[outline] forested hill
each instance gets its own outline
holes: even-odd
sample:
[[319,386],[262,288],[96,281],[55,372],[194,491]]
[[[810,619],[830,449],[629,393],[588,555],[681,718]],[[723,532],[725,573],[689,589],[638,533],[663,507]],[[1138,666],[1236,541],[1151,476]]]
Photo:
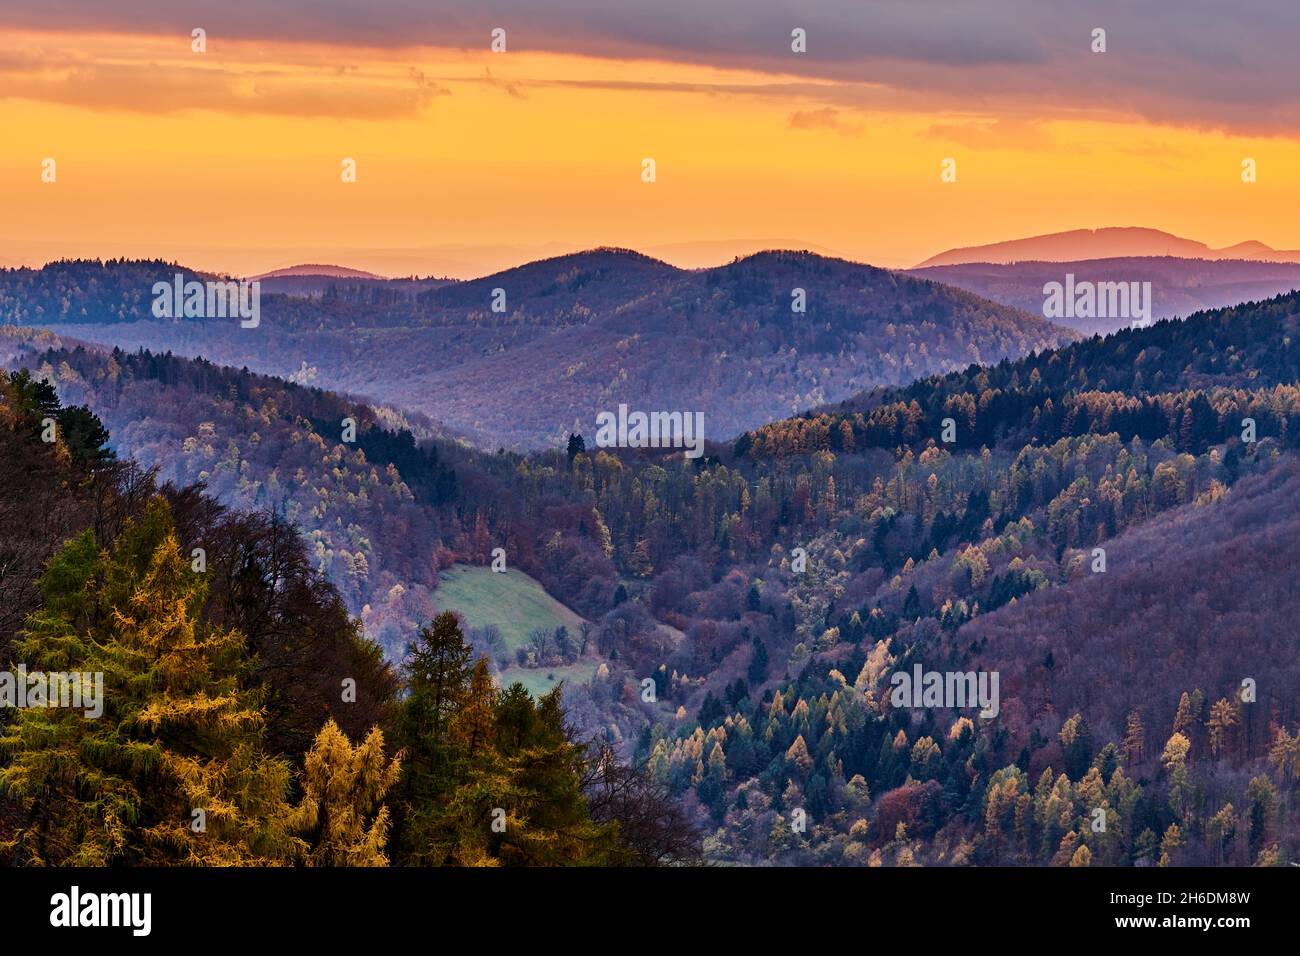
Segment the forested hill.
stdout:
[[38,269],[24,268],[0,270],[0,323],[19,326],[37,326],[78,322],[98,324],[135,321],[152,317],[153,285],[159,281],[171,282],[178,272],[191,279],[215,278],[160,260],[123,260],[59,260]]
[[879,389],[758,430],[740,440],[739,449],[758,455],[802,449],[918,445],[938,435],[931,427],[947,416],[954,418],[956,447],[976,448],[1002,441],[1051,440],[1080,429],[1115,430],[1126,440],[1134,436],[1153,438],[1171,429],[1181,446],[1204,448],[1232,415],[1255,416],[1259,433],[1290,439],[1269,390],[1300,381],[1300,291],[1270,299],[1196,314],[1182,321],[1161,321],[1146,329],[1128,329],[1018,359],[920,380],[898,389]]
[[[85,404],[111,428],[113,449],[179,486],[199,483],[222,504],[241,511],[270,510],[303,534],[314,569],[330,582],[367,632],[395,660],[402,657],[414,629],[448,606],[439,590],[452,567],[474,566],[484,573],[495,549],[502,548],[512,573],[524,572],[566,607],[573,644],[519,657],[516,652],[528,635],[513,634],[514,645],[489,628],[467,632],[475,647],[491,656],[495,675],[505,683],[518,679],[540,689],[568,675],[591,675],[604,659],[593,643],[579,638],[577,622],[602,615],[612,607],[618,579],[601,536],[602,518],[582,494],[534,495],[519,484],[516,455],[486,455],[448,437],[424,417],[296,383],[174,355],[85,347],[41,331],[0,330],[0,358],[54,386],[63,402]],[[527,579],[489,574],[478,593],[493,598],[493,585],[526,584]]]
[[[0,668],[10,685],[0,715],[0,866],[473,866],[654,865],[691,862],[698,857],[698,837],[662,787],[606,750],[576,740],[558,689],[537,699],[520,684],[497,686],[450,612],[410,631],[410,654],[399,671],[360,633],[337,592],[318,572],[297,530],[272,511],[229,512],[197,487],[165,484],[107,449],[108,433],[88,409],[61,403],[49,381],[0,371]],[[44,690],[52,673],[74,681],[75,693]],[[495,815],[507,815],[509,829],[490,826]],[[24,695],[14,707],[15,674]]]
[[[1300,672],[1281,661],[1296,600],[1292,521],[1299,468],[1300,400],[1293,332],[1296,298],[1284,297],[864,396],[858,405],[772,424],[692,461],[670,452],[598,449],[574,434],[563,451],[482,455],[436,441],[437,461],[456,473],[451,500],[434,506],[409,499],[379,458],[340,442],[324,427],[278,409],[302,409],[273,378],[235,387],[224,371],[201,390],[197,364],[42,349],[25,360],[75,400],[119,416],[131,443],[236,496],[292,488],[288,502],[347,594],[367,562],[366,585],[396,635],[414,615],[393,585],[403,573],[417,590],[422,561],[484,563],[493,545],[586,619],[582,655],[596,665],[573,699],[584,726],[639,758],[708,833],[711,858],[746,863],[1162,865],[1300,862]],[[899,705],[891,696],[891,675],[916,668],[1000,675],[1001,703],[994,717],[961,707]],[[555,667],[568,660],[548,638],[526,654]],[[339,415],[338,397],[323,396],[321,409]],[[410,569],[377,579],[377,566]]]
[[[353,614],[365,614],[369,633],[396,655],[416,622],[433,614],[429,599],[441,568],[451,563],[478,515],[474,478],[468,477],[463,488],[449,456],[458,454],[458,444],[440,437],[437,428],[420,415],[406,416],[320,389],[172,355],[63,346],[57,339],[49,348],[18,349],[13,365],[29,367],[55,386],[63,402],[89,405],[107,425],[119,452],[180,486],[200,482],[225,505],[247,510],[273,509],[305,534],[315,567],[337,587]],[[347,420],[356,432],[344,441]]]
[[715,441],[874,385],[901,385],[919,376],[1024,354],[1072,340],[1075,335],[1040,318],[940,284],[851,262],[795,252],[766,252],[713,269],[682,271],[630,251],[602,249],[529,264],[477,280],[422,289],[410,282],[340,281],[318,296],[262,295],[259,327],[243,328],[233,320],[155,320],[149,311],[152,282],[171,279],[176,267],[161,263],[58,263],[41,270],[0,271],[0,322],[56,328],[65,334],[126,349],[163,350],[304,381],[421,411],[481,438],[487,446],[555,447],[578,421],[581,428],[620,404],[648,410],[703,411],[708,436]]
[[[1300,371],[1294,335],[1300,296],[1287,295],[880,392],[748,433],[696,484],[702,494],[664,529],[612,504],[623,477],[595,485],[615,542],[633,525],[630,567],[653,567],[650,604],[686,634],[663,658],[664,696],[688,715],[656,725],[641,751],[673,788],[699,801],[718,828],[714,854],[728,861],[879,865],[996,863],[1070,865],[1284,864],[1300,859],[1300,824],[1293,799],[1300,781],[1300,671],[1288,663],[1287,621],[1300,612],[1292,586],[1300,433]],[[999,713],[982,718],[974,707],[899,705],[890,677],[916,668],[1001,676]],[[676,538],[687,540],[691,562],[671,553]],[[953,419],[955,441],[944,442],[945,418]]]

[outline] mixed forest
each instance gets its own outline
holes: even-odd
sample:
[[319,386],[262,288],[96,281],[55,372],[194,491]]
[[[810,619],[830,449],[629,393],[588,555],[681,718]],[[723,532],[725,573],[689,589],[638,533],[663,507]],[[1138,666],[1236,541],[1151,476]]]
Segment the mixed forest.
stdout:
[[[870,390],[709,443],[706,456],[596,448],[582,421],[547,451],[480,450],[421,415],[315,387],[155,351],[95,348],[46,332],[10,330],[3,402],[5,489],[0,563],[4,654],[54,669],[101,669],[132,689],[113,723],[18,715],[0,737],[1,846],[15,861],[61,862],[80,849],[127,861],[222,859],[422,863],[645,862],[842,865],[1283,865],[1300,860],[1300,675],[1292,626],[1300,607],[1290,574],[1300,558],[1300,294],[1294,293]],[[439,602],[442,570],[491,564],[495,550],[583,619],[577,634],[540,634],[521,657],[464,625]],[[890,676],[918,665],[930,671],[998,673],[1000,709],[896,705]],[[581,661],[592,676],[537,699],[514,681],[521,673]],[[219,806],[205,845],[181,834],[198,803]],[[347,772],[366,785],[331,789],[328,776]],[[40,422],[57,420],[58,443],[41,442]],[[343,678],[356,679],[356,703],[340,701]],[[207,572],[190,570],[196,546],[207,548]],[[176,654],[200,663],[177,674]]]
[[159,484],[155,473],[116,457],[101,422],[83,406],[64,406],[49,383],[20,372],[0,377],[0,604],[0,670],[104,675],[103,714],[90,719],[78,708],[33,706],[0,710],[0,860],[11,865],[261,865],[337,866],[656,865],[693,862],[699,855],[698,837],[663,787],[604,748],[579,740],[565,713],[561,689],[535,700],[519,683],[500,688],[450,612],[437,615],[416,630],[398,667],[363,632],[336,589],[313,565],[305,540],[279,513],[229,511],[196,485]]
[[525,450],[553,446],[580,422],[631,399],[646,408],[703,411],[707,435],[718,440],[876,385],[899,385],[921,376],[1059,345],[1075,335],[1040,318],[943,285],[868,266],[804,253],[764,253],[710,270],[687,271],[627,250],[601,249],[532,263],[479,279],[457,283],[339,281],[310,296],[262,289],[259,327],[245,330],[236,322],[154,319],[150,294],[154,281],[209,278],[160,261],[54,262],[39,270],[0,270],[0,324],[52,327],[62,334],[126,349],[174,352],[360,395],[434,417],[450,431],[470,433],[493,446]]

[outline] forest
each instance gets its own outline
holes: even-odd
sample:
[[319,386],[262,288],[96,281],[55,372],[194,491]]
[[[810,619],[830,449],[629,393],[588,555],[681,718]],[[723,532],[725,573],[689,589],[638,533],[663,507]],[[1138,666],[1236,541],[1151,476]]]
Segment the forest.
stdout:
[[[253,652],[249,674],[211,664],[211,687],[168,692],[222,694],[232,721],[267,694],[262,750],[234,736],[212,745],[235,761],[220,785],[259,787],[274,775],[259,759],[286,762],[267,845],[300,847],[310,804],[310,755],[331,718],[349,747],[370,746],[374,781],[400,750],[403,758],[388,797],[349,812],[370,840],[383,803],[391,862],[532,862],[530,837],[497,842],[477,829],[473,789],[518,793],[522,827],[564,826],[566,840],[541,840],[567,862],[703,861],[748,864],[951,865],[1286,865],[1300,855],[1294,796],[1300,777],[1300,670],[1288,646],[1299,600],[1288,579],[1297,555],[1300,294],[1290,294],[863,392],[712,444],[699,460],[664,450],[597,449],[579,426],[552,450],[481,450],[420,415],[280,379],[167,354],[86,347],[47,333],[13,332],[7,404],[11,441],[54,468],[135,475],[110,495],[89,479],[41,480],[32,545],[0,584],[24,599],[3,602],[12,646],[36,654],[35,635],[97,629],[130,613],[122,589],[150,592],[169,561],[176,597],[211,610],[192,624],[216,656],[222,627],[241,633]],[[516,729],[518,662],[505,664],[439,604],[439,568],[488,565],[495,549],[585,620],[579,653],[593,676],[531,703],[536,739]],[[303,671],[264,662],[291,650],[262,615],[239,617],[219,547],[197,584],[182,573],[193,541],[243,521],[260,541],[297,541],[297,573],[333,602],[330,679],[368,663],[370,713],[338,708],[336,687],[277,676]],[[895,707],[889,675],[915,667],[1000,674],[1000,711]],[[630,811],[614,821],[587,776],[620,773],[673,811],[674,851],[630,857]],[[419,697],[436,647],[451,648],[461,708],[453,715]],[[519,777],[524,739],[567,769],[538,808],[535,781]],[[25,806],[40,758],[5,749],[13,807]],[[51,415],[63,424],[57,449],[42,448],[33,426]],[[492,755],[477,754],[478,724],[491,725]],[[356,441],[341,438],[343,418],[357,422]],[[86,581],[140,581],[107,591]]]
[[0,668],[11,674],[19,661],[31,672],[104,675],[106,711],[96,720],[68,708],[36,706],[0,710],[0,859],[11,865],[512,866],[681,864],[698,858],[698,838],[664,788],[605,749],[579,740],[566,715],[560,689],[536,700],[519,683],[499,688],[451,613],[438,614],[419,627],[398,667],[363,633],[338,592],[314,566],[299,531],[273,511],[231,512],[197,486],[166,483],[110,450],[108,432],[85,406],[63,406],[51,384],[20,372],[0,377],[0,588],[5,614],[0,633]]
[[714,441],[878,384],[898,385],[916,378],[1069,342],[1075,335],[1040,318],[949,287],[873,267],[804,253],[764,253],[709,270],[685,271],[628,250],[599,249],[528,264],[484,278],[426,288],[400,280],[377,285],[343,280],[317,295],[289,295],[262,288],[259,329],[240,329],[237,322],[155,321],[146,292],[156,280],[209,278],[174,264],[150,261],[62,261],[37,270],[0,270],[0,325],[50,327],[64,335],[134,351],[167,351],[308,382],[433,416],[450,432],[472,435],[485,446],[527,450],[559,444],[576,420],[585,421],[633,395],[642,408],[702,410]]

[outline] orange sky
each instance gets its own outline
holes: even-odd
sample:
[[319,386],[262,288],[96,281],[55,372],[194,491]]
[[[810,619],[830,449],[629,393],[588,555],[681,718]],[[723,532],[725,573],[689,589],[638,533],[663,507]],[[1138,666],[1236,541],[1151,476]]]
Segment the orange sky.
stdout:
[[[1300,248],[1300,141],[1151,123],[1115,112],[1026,110],[985,96],[966,109],[879,89],[868,98],[834,80],[659,61],[601,59],[554,53],[362,48],[211,39],[206,54],[190,53],[189,37],[28,33],[0,30],[0,49],[26,55],[5,77],[0,107],[0,264],[35,263],[62,256],[161,256],[199,268],[247,274],[303,261],[330,261],[390,274],[480,274],[531,258],[599,245],[629,246],[687,265],[711,264],[759,247],[794,244],[886,266],[910,265],[943,249],[1081,227],[1142,224],[1219,246],[1254,238],[1279,248]],[[343,184],[339,167],[345,156],[357,161],[358,183]],[[1241,158],[1258,160],[1259,182],[1241,183]],[[957,161],[957,183],[939,181],[944,157]],[[657,182],[641,182],[641,162],[656,160]],[[56,160],[57,182],[41,182],[41,162]]]

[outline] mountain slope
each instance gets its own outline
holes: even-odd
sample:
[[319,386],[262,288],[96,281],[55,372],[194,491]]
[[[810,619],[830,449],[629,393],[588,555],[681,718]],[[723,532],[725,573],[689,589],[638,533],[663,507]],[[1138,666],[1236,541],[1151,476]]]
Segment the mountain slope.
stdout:
[[[1151,282],[1151,318],[1155,320],[1189,315],[1197,311],[1220,308],[1254,300],[1261,300],[1300,288],[1300,264],[1257,262],[1241,259],[1187,259],[1168,257],[1129,257],[1060,262],[1024,261],[1011,264],[970,263],[914,269],[910,274],[955,286],[992,300],[1041,315],[1046,298],[1043,289],[1048,282],[1064,283],[1067,274],[1073,275],[1075,282]],[[1105,334],[1132,324],[1133,317],[1064,317],[1053,320],[1085,334]]]
[[[197,362],[122,354],[90,361],[75,351],[37,352],[31,363],[117,420],[134,446],[209,479],[223,495],[256,496],[281,487],[351,602],[372,594],[368,626],[395,616],[432,569],[474,564],[470,603],[499,600],[485,557],[500,542],[510,561],[584,618],[580,651],[566,635],[530,634],[521,671],[581,683],[571,703],[584,728],[636,755],[713,836],[709,853],[719,862],[872,865],[1069,864],[1085,846],[1094,865],[1276,864],[1300,858],[1299,671],[1278,659],[1288,651],[1300,429],[1300,292],[884,388],[755,430],[697,462],[663,451],[595,453],[590,441],[532,455],[480,454],[435,442],[438,463],[457,475],[448,500],[431,507],[417,498],[446,488],[406,443],[376,434],[374,424],[402,421],[336,397]],[[690,308],[693,286],[651,291],[644,318],[627,311],[554,329],[559,309],[519,314],[517,330],[538,340],[578,341],[622,320],[669,339],[713,307],[732,315],[800,283],[819,290],[834,317],[891,297],[891,283],[908,283],[906,320],[939,326],[920,290],[939,287],[876,270],[848,275],[830,264],[781,255],[699,276],[709,294]],[[935,671],[998,671],[1003,689],[996,716],[980,717],[973,707],[909,706],[891,698],[891,675],[919,666]],[[341,447],[332,437],[345,408],[361,415],[360,448]],[[1258,700],[1234,708],[1233,691],[1246,676],[1258,681]],[[754,310],[744,331],[757,342],[777,317]],[[790,813],[799,808],[816,824],[791,836]],[[1099,806],[1107,810],[1105,833],[1090,827]],[[944,418],[955,419],[956,441],[942,440]],[[503,641],[480,640],[495,660]],[[655,701],[638,692],[649,676]]]
[[[877,384],[900,384],[917,377],[1046,348],[1070,339],[1071,333],[1043,320],[938,284],[859,264],[802,253],[764,253],[714,269],[687,272],[629,251],[605,249],[538,262],[477,280],[421,290],[409,282],[337,284],[319,298],[264,294],[259,329],[219,320],[154,321],[148,311],[152,276],[169,277],[175,267],[162,264],[65,264],[49,272],[0,273],[0,322],[54,326],[77,338],[130,348],[163,349],[305,381],[422,411],[494,445],[542,446],[560,442],[576,423],[592,432],[596,414],[625,405],[645,411],[702,411],[707,436],[721,441],[754,426]],[[792,310],[797,290],[803,290],[804,312]]]
[[[1294,652],[1293,623],[1300,614],[1300,593],[1279,569],[1300,567],[1300,460],[1290,455],[1273,471],[1241,480],[1222,501],[1183,506],[1103,544],[1108,562],[1105,574],[1081,572],[1069,587],[1043,589],[1006,608],[978,617],[951,636],[951,651],[978,645],[977,666],[1002,673],[1002,705],[1029,718],[1049,707],[1064,713],[1086,710],[1094,733],[1111,740],[1123,737],[1125,716],[1136,711],[1145,726],[1160,726],[1175,715],[1180,691],[1198,688],[1213,699],[1235,698],[1245,677],[1257,681],[1258,706],[1243,708],[1243,745],[1260,754],[1269,740],[1268,721],[1291,724],[1300,718],[1300,662]],[[1017,747],[1028,743],[1028,723],[1011,729]],[[1160,662],[1160,678],[1142,679],[1155,660]],[[1155,691],[1153,685],[1180,689],[1168,694]]]

